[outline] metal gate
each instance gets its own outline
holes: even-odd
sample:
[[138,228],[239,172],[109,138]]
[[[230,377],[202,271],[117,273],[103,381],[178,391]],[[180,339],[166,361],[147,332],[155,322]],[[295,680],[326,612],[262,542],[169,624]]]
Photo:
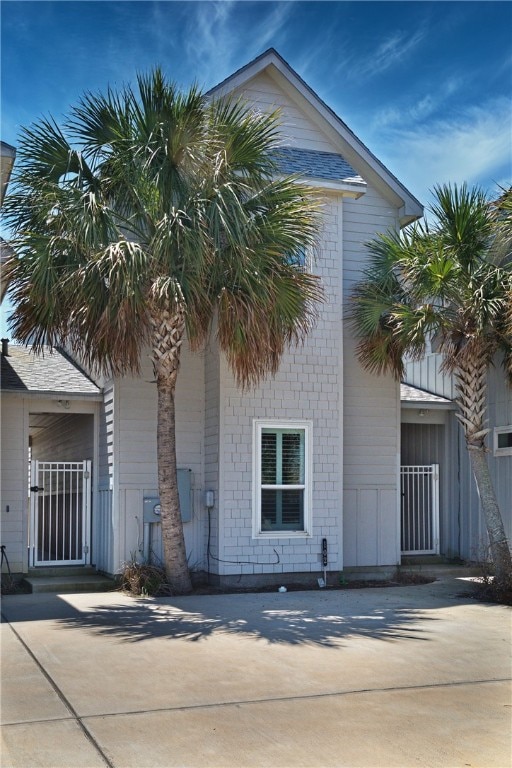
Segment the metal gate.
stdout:
[[439,464],[422,466],[401,466],[401,548],[402,554],[439,554]]
[[71,565],[85,565],[90,562],[89,543],[91,496],[91,461],[63,462],[31,461],[30,498],[31,519],[30,530],[30,566]]

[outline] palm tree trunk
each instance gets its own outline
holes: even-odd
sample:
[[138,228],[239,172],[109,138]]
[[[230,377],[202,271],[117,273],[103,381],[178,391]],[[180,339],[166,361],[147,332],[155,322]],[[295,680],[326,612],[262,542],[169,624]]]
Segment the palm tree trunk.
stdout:
[[161,522],[165,569],[167,578],[174,593],[185,594],[193,590],[187,560],[178,491],[175,428],[175,390],[185,326],[183,312],[179,310],[172,314],[166,311],[157,312],[151,319],[152,331],[152,356],[157,385],[158,400],[157,421],[157,446],[159,493],[161,508]]
[[468,447],[471,464],[477,486],[488,533],[492,557],[494,564],[495,580],[503,585],[512,573],[512,560],[508,542],[505,532],[501,515],[492,483],[484,448]]
[[485,416],[487,401],[487,389],[488,351],[475,345],[472,349],[468,349],[458,362],[458,367],[455,373],[458,393],[457,401],[461,411],[457,416],[463,427],[472,468],[488,533],[491,552],[494,564],[496,580],[502,583],[512,575],[512,559],[499,507],[494,490],[486,456],[485,438],[489,430],[485,426]]

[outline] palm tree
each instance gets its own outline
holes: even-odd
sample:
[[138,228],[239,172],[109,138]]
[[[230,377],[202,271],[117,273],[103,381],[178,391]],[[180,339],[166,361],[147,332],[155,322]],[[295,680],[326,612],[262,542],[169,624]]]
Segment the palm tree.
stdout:
[[43,119],[21,132],[14,192],[6,202],[7,219],[12,231],[16,254],[6,269],[15,308],[10,323],[16,339],[40,347],[65,345],[92,370],[115,376],[138,372],[142,349],[150,349],[158,394],[157,449],[164,559],[168,580],[176,594],[191,591],[180,512],[176,474],[175,419],[175,389],[184,339],[196,351],[205,343],[215,319],[216,338],[240,386],[249,386],[277,370],[282,353],[289,343],[302,341],[311,327],[322,292],[315,276],[297,268],[294,256],[304,247],[314,247],[320,222],[320,204],[308,187],[278,173],[276,150],[279,144],[279,115],[256,113],[237,100],[209,100],[195,86],[184,94],[158,70],[138,78],[138,88],[83,97],[60,128],[53,119]]
[[487,463],[485,442],[488,431],[486,427],[487,375],[498,356],[502,356],[506,380],[512,384],[512,263],[510,219],[503,215],[503,206],[491,205],[482,190],[447,185],[435,187],[432,211],[436,219],[431,229],[427,224],[415,224],[401,233],[383,234],[369,243],[370,261],[362,281],[355,286],[352,297],[351,322],[358,339],[358,356],[363,367],[378,374],[390,372],[398,379],[403,377],[405,355],[418,360],[424,355],[426,340],[430,338],[443,359],[442,368],[454,375],[459,411],[457,415],[463,429],[486,523],[496,579],[510,578],[512,567],[510,551]]

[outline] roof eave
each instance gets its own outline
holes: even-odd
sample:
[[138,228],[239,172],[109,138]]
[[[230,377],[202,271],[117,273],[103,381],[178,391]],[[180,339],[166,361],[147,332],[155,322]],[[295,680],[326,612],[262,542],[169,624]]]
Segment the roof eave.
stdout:
[[[357,199],[364,195],[367,189],[367,184],[364,182],[358,182],[338,181],[330,179],[326,179],[304,175],[300,177],[300,183],[323,191],[334,192],[340,193],[345,197],[349,197]],[[278,178],[285,178],[284,174]]]
[[52,390],[16,389],[7,389],[1,389],[2,397],[6,395],[11,395],[18,398],[43,399],[56,401],[63,400],[74,401],[103,402],[103,395],[100,390],[96,393],[81,393]]
[[401,400],[401,408],[408,410],[422,410],[426,411],[431,410],[457,410],[457,405],[452,402],[448,402],[426,401],[428,400],[421,401]]

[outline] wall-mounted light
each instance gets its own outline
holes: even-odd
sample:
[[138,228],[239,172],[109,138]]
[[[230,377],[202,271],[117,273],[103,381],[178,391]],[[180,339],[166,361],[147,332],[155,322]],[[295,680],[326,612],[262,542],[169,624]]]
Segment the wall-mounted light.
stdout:
[[58,400],[58,405],[63,408],[65,409],[69,409],[70,407],[70,401],[68,400]]
[[429,411],[424,409],[420,409],[418,412],[419,416],[423,418],[424,417],[429,413]]

